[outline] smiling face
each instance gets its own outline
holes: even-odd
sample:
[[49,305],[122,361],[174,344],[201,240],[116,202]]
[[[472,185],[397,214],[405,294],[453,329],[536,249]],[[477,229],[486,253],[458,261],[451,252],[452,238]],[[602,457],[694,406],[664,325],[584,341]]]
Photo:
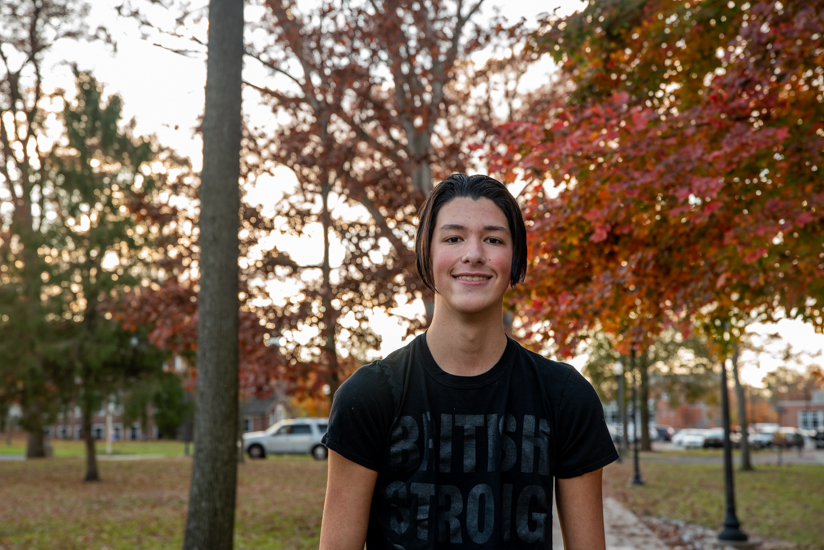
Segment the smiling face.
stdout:
[[438,299],[449,309],[461,314],[475,314],[494,310],[501,311],[504,294],[511,282],[513,248],[512,239],[505,214],[495,203],[485,197],[475,200],[465,197],[458,197],[443,205],[438,213],[431,244],[432,272]]

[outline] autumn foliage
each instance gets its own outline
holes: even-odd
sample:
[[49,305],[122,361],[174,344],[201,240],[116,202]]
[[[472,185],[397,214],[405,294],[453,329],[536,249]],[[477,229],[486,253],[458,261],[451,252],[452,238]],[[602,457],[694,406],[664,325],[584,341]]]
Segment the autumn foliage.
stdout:
[[824,15],[809,2],[691,2],[657,0],[646,2],[591,2],[584,11],[562,19],[551,19],[532,40],[535,53],[549,52],[560,64],[566,94],[561,102],[536,104],[521,120],[501,127],[493,163],[510,178],[521,175],[530,183],[524,194],[529,221],[532,265],[522,298],[539,340],[551,337],[568,354],[586,331],[601,327],[629,346],[645,347],[664,327],[676,325],[685,329],[694,321],[770,319],[779,312],[811,321],[820,331],[824,326],[821,309],[824,274],[824,187],[820,173],[824,163]]

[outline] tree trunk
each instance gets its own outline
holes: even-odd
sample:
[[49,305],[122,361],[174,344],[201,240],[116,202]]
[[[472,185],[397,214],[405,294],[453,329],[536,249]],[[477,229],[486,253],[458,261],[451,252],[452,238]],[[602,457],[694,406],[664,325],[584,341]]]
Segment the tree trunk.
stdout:
[[[412,186],[414,190],[419,192],[426,198],[433,187],[431,167],[427,158],[421,161],[412,168]],[[427,146],[427,151],[423,152],[422,155],[429,151]]]
[[748,430],[747,425],[748,423],[746,411],[746,398],[743,387],[740,382],[738,367],[739,348],[736,345],[732,358],[732,365],[733,377],[737,399],[739,421],[741,433],[740,450],[741,448],[741,471],[753,471],[753,467],[751,462],[748,441]]
[[243,442],[245,409],[245,403],[241,398],[238,402],[238,418],[237,441],[237,460],[238,464],[243,464],[245,460],[243,449]]
[[27,432],[26,459],[36,458],[42,458],[46,457],[45,444],[45,437],[42,429],[38,431]]
[[647,350],[639,356],[638,367],[640,377],[639,400],[640,424],[640,436],[641,450],[647,451],[651,451],[651,446],[649,426],[650,422],[649,407],[648,403],[649,399],[649,385],[648,362]]
[[33,404],[26,409],[26,417],[24,423],[27,432],[26,459],[37,458],[42,458],[46,457],[45,442],[45,438],[42,414],[39,405]]
[[[631,385],[626,383],[626,375],[627,371],[626,367],[629,363],[627,356],[623,355],[621,359],[623,370],[621,375],[624,383],[621,387],[623,391],[622,397],[623,401],[623,405],[621,409],[622,436],[622,449],[626,451],[630,448],[629,443],[628,407],[630,400],[629,392],[631,388]],[[633,379],[635,375],[633,371],[632,375]],[[633,419],[633,424],[635,423],[635,419]],[[634,378],[632,382],[634,385]]]
[[[336,327],[338,320],[338,313],[334,308],[332,304],[330,250],[329,234],[331,230],[331,214],[329,210],[328,197],[331,190],[331,181],[322,190],[323,209],[321,215],[321,219],[323,227],[323,237],[324,255],[321,268],[323,281],[322,286],[325,293],[322,300],[323,304],[323,317],[325,337],[324,347],[327,361],[328,375],[327,381],[330,388],[330,398],[333,398],[340,384],[339,359],[337,352]],[[325,396],[318,396],[319,401]]]
[[203,125],[203,168],[200,191],[200,290],[198,295],[197,406],[195,417],[195,447],[184,546],[185,550],[231,550],[233,545],[237,475],[238,383],[238,258],[240,149],[241,133],[241,74],[243,50],[243,0],[211,0],[209,6],[207,77]]
[[82,404],[81,408],[83,436],[86,450],[86,471],[84,479],[85,482],[93,482],[100,481],[100,478],[97,466],[95,442],[92,431],[92,424],[93,406],[90,399],[84,396],[82,399]]
[[9,411],[6,417],[5,426],[6,444],[7,448],[11,446],[12,432],[12,428],[13,424],[12,417],[10,411]]

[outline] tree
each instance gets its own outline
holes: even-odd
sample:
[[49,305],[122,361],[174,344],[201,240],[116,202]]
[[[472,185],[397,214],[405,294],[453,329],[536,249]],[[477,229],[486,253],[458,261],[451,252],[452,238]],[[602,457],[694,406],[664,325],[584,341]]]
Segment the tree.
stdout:
[[233,542],[237,471],[236,446],[238,419],[238,257],[240,152],[241,132],[241,71],[243,60],[243,2],[239,0],[211,0],[209,6],[209,28],[205,111],[202,128],[204,145],[200,195],[199,244],[200,290],[198,295],[197,410],[195,417],[195,449],[184,548],[232,549]]
[[148,427],[148,409],[150,405],[154,413],[153,419],[161,437],[175,439],[178,434],[178,429],[185,419],[191,412],[191,404],[186,401],[183,384],[179,376],[174,372],[158,369],[150,376],[145,376],[135,384],[130,385],[129,390],[123,397],[123,421],[127,424],[138,420],[145,431]]
[[60,305],[42,297],[43,278],[49,279],[50,266],[44,261],[41,248],[51,235],[52,227],[45,204],[49,180],[46,164],[50,143],[46,133],[50,124],[49,99],[43,84],[43,55],[61,41],[81,39],[90,36],[83,20],[87,7],[86,3],[67,0],[4,2],[0,7],[0,196],[4,204],[0,214],[0,252],[2,259],[0,270],[0,325],[3,331],[0,346],[0,362],[4,389],[0,401],[19,403],[23,410],[21,426],[29,433],[26,457],[45,457],[43,428],[55,413],[53,405],[59,386],[59,373],[52,369],[57,365],[49,358],[60,354],[51,344],[45,319],[50,315],[60,315]]
[[[277,339],[285,364],[278,370],[295,389],[323,399],[322,388],[328,384],[332,391],[357,365],[350,350],[363,347],[375,349],[380,342],[368,323],[371,311],[395,307],[399,296],[429,299],[416,275],[411,254],[416,208],[437,179],[472,166],[473,146],[486,140],[492,127],[490,73],[506,69],[505,60],[477,71],[469,58],[492,44],[514,44],[522,26],[507,27],[498,20],[487,26],[475,22],[484,0],[467,3],[444,0],[394,3],[379,1],[360,4],[328,0],[311,9],[300,9],[295,1],[277,0],[258,6],[260,22],[248,25],[247,63],[262,65],[271,79],[253,78],[244,83],[260,93],[261,102],[271,107],[278,124],[247,124],[242,157],[245,188],[268,185],[277,167],[290,167],[299,181],[271,211],[241,197],[241,292],[247,308],[263,318],[269,335]],[[125,7],[120,11],[138,19],[147,33],[168,48],[189,55],[206,41],[184,40],[180,32],[158,29],[145,9]],[[283,247],[273,246],[273,236],[283,233],[298,236],[314,235],[323,241],[318,261],[307,265],[294,260]],[[289,299],[272,299],[271,288],[288,289]],[[200,12],[192,9],[181,15],[181,21],[196,21]],[[422,319],[407,319],[410,332],[422,325]]]
[[[502,127],[494,162],[511,177],[519,172],[535,184],[526,194],[528,215],[532,221],[534,257],[540,258],[531,273],[532,286],[521,301],[530,320],[552,320],[534,325],[541,338],[552,337],[562,351],[569,351],[585,331],[600,327],[626,346],[643,350],[660,331],[676,326],[686,333],[698,325],[723,365],[747,324],[784,314],[808,319],[821,328],[821,195],[809,196],[821,183],[816,173],[822,160],[822,91],[820,79],[821,15],[802,2],[761,2],[737,5],[715,2],[591,2],[586,9],[567,18],[550,20],[533,41],[535,52],[550,52],[562,66],[562,101],[537,103],[524,121]],[[558,185],[552,198],[542,186],[549,177]]]
[[[434,1],[413,3],[370,2],[360,5],[331,1],[312,11],[300,11],[293,1],[268,2],[269,15],[260,24],[268,41],[251,43],[246,52],[283,81],[281,87],[254,85],[282,124],[277,129],[254,128],[250,149],[249,181],[278,166],[289,167],[298,178],[297,189],[275,206],[274,217],[285,221],[276,229],[301,236],[317,228],[323,242],[322,257],[316,265],[301,265],[279,248],[264,247],[266,259],[250,259],[250,275],[299,290],[293,299],[272,301],[267,285],[249,286],[270,326],[286,336],[281,347],[293,365],[308,367],[316,396],[325,383],[334,391],[352,367],[350,348],[376,348],[380,342],[367,321],[372,310],[394,308],[399,297],[428,299],[413,267],[412,248],[416,209],[436,180],[456,171],[466,171],[471,162],[471,143],[483,139],[491,121],[479,115],[484,104],[473,96],[476,78],[468,57],[497,40],[503,41],[517,32],[499,24],[485,27],[472,22],[483,2]],[[244,228],[261,243],[270,238],[271,226],[253,222],[268,217],[262,212],[244,217]],[[298,343],[293,334],[317,328],[306,343]],[[420,319],[408,319],[410,331],[421,325]],[[342,259],[334,259],[335,245],[344,250]]]
[[764,376],[763,383],[770,394],[773,407],[777,406],[778,400],[809,400],[813,391],[822,387],[824,378],[821,367],[817,365],[809,365],[803,372],[787,366],[781,366]]
[[64,305],[59,317],[67,324],[68,337],[54,339],[64,352],[59,364],[70,373],[73,380],[71,397],[77,400],[82,412],[87,454],[86,481],[99,481],[91,426],[93,413],[128,381],[160,368],[162,356],[137,336],[123,331],[106,307],[109,302],[133,287],[148,284],[162,278],[170,262],[164,258],[167,247],[173,244],[174,232],[168,226],[176,217],[176,208],[169,202],[176,180],[186,178],[189,166],[169,151],[158,147],[151,139],[132,136],[133,122],[124,128],[121,120],[122,102],[117,94],[104,99],[102,86],[89,74],[74,69],[78,91],[73,99],[64,99],[63,122],[65,137],[53,147],[44,164],[51,184],[44,188],[43,204],[54,220],[52,239],[43,245],[44,261],[53,267],[42,290],[55,302]]
[[[814,77],[823,71],[815,59],[822,45],[821,16],[803,2],[742,4],[733,8],[722,2],[657,2],[633,3],[591,3],[582,13],[548,23],[547,31],[537,38],[538,49],[555,55],[574,90],[566,103],[538,113],[533,121],[504,128],[500,138],[508,151],[497,158],[502,169],[522,168],[531,180],[551,176],[562,188],[557,198],[543,202],[537,188],[530,206],[538,231],[560,230],[563,236],[539,246],[538,252],[558,258],[547,269],[581,284],[573,299],[563,292],[545,307],[562,314],[594,299],[596,311],[607,301],[622,301],[616,309],[637,316],[636,326],[667,326],[697,315],[721,322],[726,318],[770,318],[780,306],[787,315],[804,317],[820,327],[820,241],[821,205],[810,194],[817,185],[824,131],[817,122],[822,114],[822,88]],[[561,323],[558,333],[562,345],[570,333]],[[614,293],[615,282],[629,293]]]
[[[671,405],[678,406],[679,402],[712,401],[715,391],[713,358],[709,355],[706,339],[694,334],[685,338],[677,330],[666,330],[636,357],[636,367],[639,373],[639,425],[641,450],[651,450],[651,442],[649,438],[650,412],[647,404],[651,398],[665,394],[669,395]],[[617,384],[612,370],[615,361],[620,360],[629,369],[630,359],[620,354],[613,346],[609,335],[598,331],[590,337],[586,348],[587,360],[583,372],[591,381],[603,400],[617,395]]]

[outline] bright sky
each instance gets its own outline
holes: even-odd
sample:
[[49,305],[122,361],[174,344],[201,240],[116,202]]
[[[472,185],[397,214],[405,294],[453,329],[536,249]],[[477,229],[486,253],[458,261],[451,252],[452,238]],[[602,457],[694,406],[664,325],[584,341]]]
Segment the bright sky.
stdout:
[[[46,69],[55,85],[69,89],[73,87],[70,69],[61,62],[66,59],[77,60],[80,69],[92,71],[96,78],[105,84],[107,93],[118,93],[123,97],[125,117],[137,119],[137,134],[155,134],[160,142],[191,158],[196,169],[200,169],[202,142],[193,132],[203,111],[205,78],[205,61],[201,58],[191,59],[162,49],[142,40],[132,21],[117,20],[113,4],[105,0],[92,0],[92,27],[101,22],[107,25],[118,45],[116,54],[98,44],[64,45],[48,57]],[[545,2],[530,0],[487,0],[484,16],[490,17],[496,5],[511,22],[523,17],[534,27],[540,13],[552,12],[558,7],[561,15],[571,13],[585,5],[578,0],[552,0]],[[753,327],[756,332],[777,332],[796,349],[814,354],[824,350],[824,335],[815,334],[810,326],[796,321],[784,321],[775,326]],[[377,354],[384,355],[402,345],[403,328],[386,314],[376,314],[372,321],[383,337],[383,344]],[[777,367],[780,363],[767,357],[744,357],[742,375],[745,382],[759,386],[763,375]],[[542,82],[553,68],[550,62],[534,66],[526,80],[527,86]],[[296,253],[304,252],[301,263],[311,263],[318,252],[310,243],[293,242],[289,248]],[[254,200],[272,204],[281,197],[281,189],[261,187],[254,195]],[[422,312],[421,304],[408,304],[398,312],[406,316]],[[285,169],[276,179],[283,181],[293,180],[292,173]],[[580,370],[586,358],[580,357],[572,362]]]

